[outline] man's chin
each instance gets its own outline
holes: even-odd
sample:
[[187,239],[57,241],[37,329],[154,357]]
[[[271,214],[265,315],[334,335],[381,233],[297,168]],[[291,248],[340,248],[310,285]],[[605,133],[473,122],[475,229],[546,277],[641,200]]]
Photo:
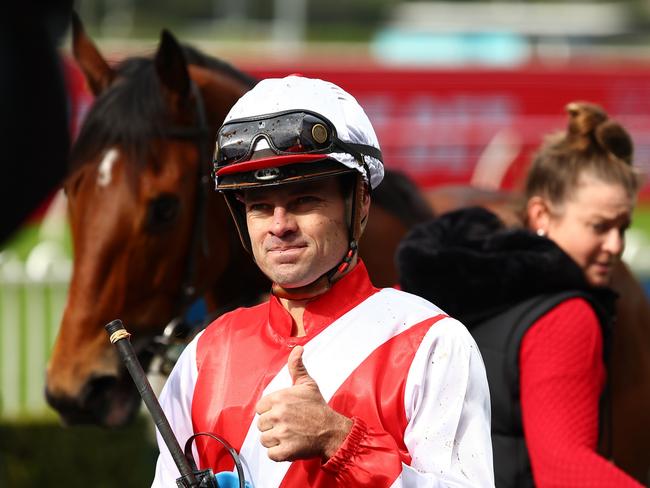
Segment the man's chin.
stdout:
[[303,264],[295,263],[283,263],[281,264],[275,263],[264,270],[263,270],[269,279],[274,283],[285,289],[297,289],[311,284],[320,278],[323,274],[327,273],[328,269],[318,266],[307,266]]
[[290,290],[297,289],[301,288],[310,284],[318,278],[310,281],[306,280],[274,280],[274,284],[275,283],[285,289]]
[[271,277],[272,281],[283,288],[288,290],[299,289],[312,284],[320,278],[322,274],[294,272],[285,274],[276,273],[274,277]]
[[293,289],[305,286],[311,283],[315,278],[310,280],[310,277],[296,269],[277,270],[277,268],[274,273],[267,275],[274,283],[286,289]]

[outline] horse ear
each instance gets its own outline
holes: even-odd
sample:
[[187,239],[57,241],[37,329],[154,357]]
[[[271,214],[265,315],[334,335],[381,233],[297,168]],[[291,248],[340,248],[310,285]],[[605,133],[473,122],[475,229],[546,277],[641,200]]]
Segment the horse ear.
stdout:
[[96,96],[105,90],[111,83],[115,76],[115,72],[106,61],[85,31],[82,23],[78,15],[73,10],[72,15],[73,54],[83,72],[92,92]]
[[184,53],[182,47],[173,35],[167,30],[161,31],[161,40],[155,58],[155,64],[158,75],[164,86],[172,92],[177,94],[184,98],[189,97],[190,87],[190,78]]

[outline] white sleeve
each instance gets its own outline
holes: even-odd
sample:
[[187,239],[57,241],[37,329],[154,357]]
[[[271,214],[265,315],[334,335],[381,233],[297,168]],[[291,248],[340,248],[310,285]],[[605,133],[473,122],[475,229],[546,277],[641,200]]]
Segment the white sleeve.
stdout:
[[414,487],[494,487],[490,425],[490,400],[486,372],[478,347],[466,328],[454,318],[444,318],[429,330],[415,356],[407,378],[405,400],[408,424],[403,437],[412,459],[410,466],[403,465],[402,473],[392,486]]
[[[198,373],[196,362],[196,354],[197,336],[183,351],[175,365],[161,392],[159,401],[182,450],[186,441],[193,433],[191,413],[193,395]],[[176,486],[176,479],[181,475],[173,459],[158,430],[156,430],[157,441],[160,454],[157,461],[155,475],[152,486],[156,488],[167,488]]]

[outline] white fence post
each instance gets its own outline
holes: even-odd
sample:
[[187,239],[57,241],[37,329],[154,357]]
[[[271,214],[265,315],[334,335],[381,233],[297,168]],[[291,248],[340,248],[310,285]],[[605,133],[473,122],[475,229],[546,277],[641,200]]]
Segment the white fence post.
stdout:
[[71,266],[70,259],[57,250],[56,244],[43,242],[34,249],[25,263],[7,252],[0,253],[0,420],[11,420],[44,416],[50,411],[44,400],[45,367],[57,332],[66,298]]

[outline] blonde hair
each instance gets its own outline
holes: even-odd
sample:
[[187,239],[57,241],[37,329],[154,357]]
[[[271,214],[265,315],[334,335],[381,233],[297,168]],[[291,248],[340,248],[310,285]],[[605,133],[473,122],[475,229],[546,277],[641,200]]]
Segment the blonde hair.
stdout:
[[628,195],[635,199],[641,183],[638,173],[632,166],[633,152],[633,142],[625,128],[617,122],[610,119],[607,114],[600,106],[585,102],[572,102],[565,107],[569,118],[567,131],[548,135],[534,157],[526,179],[525,190],[526,201],[535,196],[541,196],[556,205],[561,205],[578,184],[581,176],[587,174],[595,177],[604,182],[622,185]]

